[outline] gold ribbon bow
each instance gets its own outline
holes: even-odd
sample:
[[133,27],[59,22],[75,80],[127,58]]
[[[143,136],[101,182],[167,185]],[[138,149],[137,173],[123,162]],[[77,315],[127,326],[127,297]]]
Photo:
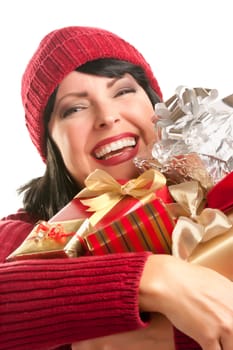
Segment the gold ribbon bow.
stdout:
[[200,185],[199,181],[186,181],[188,182],[183,182],[179,184],[169,186],[169,191],[176,203],[166,204],[170,209],[173,216],[177,218],[181,216],[185,216],[194,217],[202,210],[206,202],[205,193],[204,189]]
[[158,171],[151,169],[146,171],[137,178],[132,179],[122,185],[110,175],[104,171],[99,169],[97,169],[87,177],[85,181],[86,188],[83,189],[76,197],[85,199],[80,200],[82,204],[89,207],[87,210],[95,213],[89,218],[91,224],[93,226],[107,213],[125,196],[128,195],[141,200],[143,204],[155,198],[155,194],[154,192],[162,187],[166,184],[166,177]]
[[[191,216],[179,216],[175,227],[172,234],[172,254],[175,256],[190,262],[205,266],[210,268],[233,280],[233,267],[231,263],[232,259],[233,245],[233,227],[232,220],[221,211],[217,209],[210,208],[206,208],[202,210],[198,210],[198,205],[203,201],[199,193],[194,191],[189,195],[187,192],[185,197],[180,193],[175,196],[183,199],[182,205],[187,209],[188,207],[189,209]],[[199,215],[195,214],[199,211]]]

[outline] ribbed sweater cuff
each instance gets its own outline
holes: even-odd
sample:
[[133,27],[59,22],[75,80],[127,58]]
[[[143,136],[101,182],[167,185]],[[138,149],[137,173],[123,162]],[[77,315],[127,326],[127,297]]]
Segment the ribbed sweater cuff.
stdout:
[[1,322],[0,327],[1,349],[6,350],[14,349],[21,350],[43,350],[80,340],[93,338],[135,329],[145,326],[145,323],[141,320],[138,307],[138,293],[139,283],[145,262],[150,252],[117,254],[96,257],[71,259],[38,260],[1,264],[0,285],[1,302],[0,307]]

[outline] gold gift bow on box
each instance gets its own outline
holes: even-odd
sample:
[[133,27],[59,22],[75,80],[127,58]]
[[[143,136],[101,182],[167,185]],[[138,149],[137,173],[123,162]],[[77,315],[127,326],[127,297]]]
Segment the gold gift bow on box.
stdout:
[[175,227],[172,234],[172,254],[175,256],[190,262],[208,267],[220,273],[233,281],[233,264],[231,263],[233,254],[233,220],[218,209],[208,208],[201,209],[203,202],[202,191],[199,185],[194,186],[191,184],[192,189],[190,193],[187,191],[188,183],[187,183],[184,190],[183,184],[171,186],[168,188],[179,203],[181,203],[186,212],[190,211],[190,216],[179,216]]
[[140,200],[142,204],[144,204],[152,200],[156,197],[155,191],[161,188],[166,184],[166,177],[158,171],[153,169],[149,169],[136,178],[129,181],[122,185],[110,175],[104,171],[96,168],[86,179],[85,182],[86,187],[75,197],[79,198],[82,204],[89,207],[87,210],[94,213],[87,219],[93,227],[105,214],[106,214],[122,199],[127,195]]
[[75,198],[79,198],[81,203],[89,208],[86,210],[94,213],[87,219],[85,219],[83,223],[69,242],[65,248],[65,250],[70,257],[76,257],[82,255],[83,251],[80,245],[80,240],[81,240],[92,231],[94,231],[94,226],[121,200],[127,195],[128,195],[140,200],[141,203],[144,204],[156,198],[155,192],[166,184],[166,177],[158,171],[153,169],[150,169],[146,171],[138,177],[129,181],[122,185],[106,172],[96,168],[85,180],[85,188],[78,193]]

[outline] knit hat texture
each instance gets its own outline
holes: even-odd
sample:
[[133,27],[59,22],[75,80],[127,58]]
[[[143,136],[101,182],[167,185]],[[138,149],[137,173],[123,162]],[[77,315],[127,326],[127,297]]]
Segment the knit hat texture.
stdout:
[[65,76],[86,62],[102,58],[110,58],[128,61],[134,64],[139,65],[143,68],[150,82],[152,87],[158,96],[162,98],[162,94],[160,88],[151,68],[142,55],[136,48],[115,34],[103,29],[91,27],[70,26],[58,29],[51,32],[43,38],[34,54],[28,64],[22,78],[22,88],[21,92],[22,100],[25,111],[26,125],[33,143],[36,147],[43,160],[46,161],[46,144],[44,128],[43,114],[49,98],[55,89]]

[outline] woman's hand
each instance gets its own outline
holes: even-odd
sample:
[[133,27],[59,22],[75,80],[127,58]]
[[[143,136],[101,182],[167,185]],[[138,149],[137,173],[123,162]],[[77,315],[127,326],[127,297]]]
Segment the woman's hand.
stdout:
[[232,350],[233,342],[233,283],[213,270],[186,262],[168,255],[153,255],[149,257],[144,269],[140,284],[140,291],[139,300],[140,306],[143,311],[158,312],[165,315],[171,322],[174,326],[192,338],[199,343],[203,350]]
[[163,350],[175,350],[174,342],[173,337],[173,329],[171,323],[163,316],[159,314],[152,314],[150,324],[146,328],[134,331],[103,337],[98,338],[90,340],[83,341],[72,344],[72,350],[156,350],[154,349]]

